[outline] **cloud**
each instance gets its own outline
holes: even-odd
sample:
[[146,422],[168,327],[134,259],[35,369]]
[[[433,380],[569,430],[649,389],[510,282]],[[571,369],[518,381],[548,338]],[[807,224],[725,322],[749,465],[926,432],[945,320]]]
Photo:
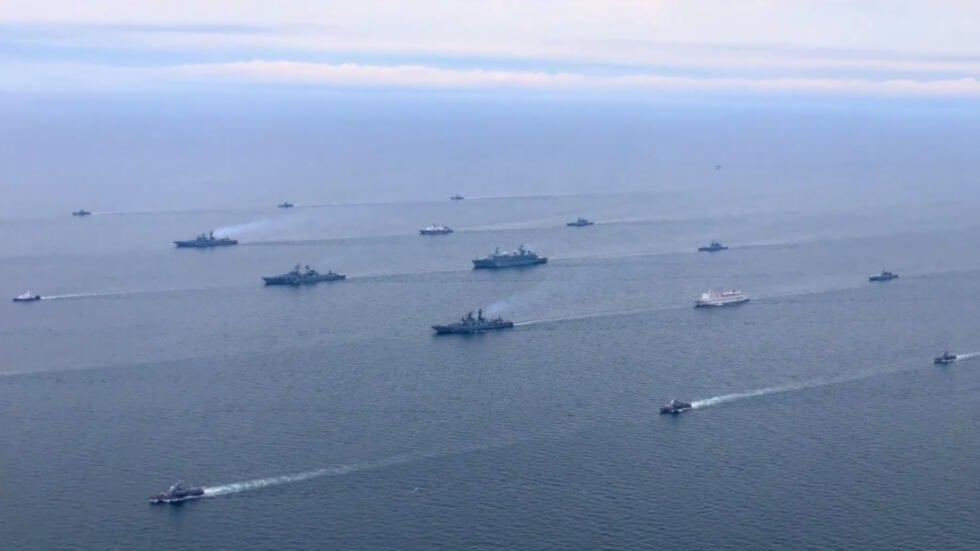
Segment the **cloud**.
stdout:
[[704,78],[646,73],[611,75],[591,75],[583,73],[469,69],[458,70],[415,65],[380,66],[376,65],[313,63],[306,62],[253,60],[245,62],[185,65],[168,68],[163,72],[172,79],[216,82],[252,82],[338,86],[427,88],[506,88],[556,90],[590,90],[651,92],[664,91],[702,91],[827,93],[862,95],[965,96],[980,96],[980,82],[975,78],[964,78],[937,80],[890,79],[878,80],[818,78]]
[[30,89],[65,86],[120,87],[243,85],[249,84],[431,88],[458,89],[487,88],[649,92],[676,91],[941,96],[973,96],[980,71],[980,38],[969,23],[980,18],[980,3],[958,0],[896,4],[888,0],[840,1],[766,0],[677,2],[664,0],[551,0],[499,0],[475,2],[364,0],[355,3],[324,0],[287,0],[273,4],[259,0],[146,0],[142,2],[65,0],[57,10],[26,0],[1,0],[0,19],[0,87]]

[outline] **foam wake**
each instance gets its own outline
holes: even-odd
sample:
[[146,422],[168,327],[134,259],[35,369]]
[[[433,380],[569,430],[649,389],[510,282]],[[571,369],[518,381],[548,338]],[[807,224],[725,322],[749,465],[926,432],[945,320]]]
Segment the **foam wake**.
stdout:
[[41,300],[57,300],[79,298],[93,297],[102,296],[110,296],[121,293],[77,293],[73,294],[51,295],[41,297]]
[[205,487],[205,496],[218,496],[260,489],[280,485],[300,482],[323,477],[339,476],[351,473],[381,468],[423,459],[432,456],[416,455],[399,455],[379,460],[349,465],[344,465],[324,468],[291,474],[231,483],[217,486]]
[[[774,394],[808,389],[822,386],[856,381],[877,376],[887,375],[923,369],[919,366],[911,368],[894,370],[870,370],[847,376],[832,378],[821,378],[752,390],[716,396],[691,402],[693,409],[703,408],[734,401]],[[961,355],[957,360],[964,359],[968,356],[972,357],[980,354]]]
[[695,401],[691,402],[692,408],[696,409],[738,400],[778,393],[804,389],[829,384],[836,381],[826,380],[814,380],[800,383],[768,387],[744,392],[727,394]]

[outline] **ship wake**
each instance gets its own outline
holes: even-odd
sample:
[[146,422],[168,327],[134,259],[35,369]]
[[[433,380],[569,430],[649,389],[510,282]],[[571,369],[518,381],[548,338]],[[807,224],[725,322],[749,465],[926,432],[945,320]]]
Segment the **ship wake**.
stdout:
[[416,456],[401,455],[375,461],[348,465],[343,465],[318,469],[297,473],[250,480],[209,487],[204,487],[205,495],[210,497],[237,493],[286,484],[295,483],[323,477],[339,476],[356,472],[381,468],[409,462],[420,457]]
[[[752,390],[721,395],[691,402],[693,410],[735,401],[768,395],[809,389],[828,385],[852,382],[878,376],[889,375],[921,369],[921,367],[915,367],[906,369],[890,370],[870,370],[848,376],[831,378],[821,378]],[[957,359],[965,359],[965,354]],[[973,354],[969,357],[976,356],[980,354]]]

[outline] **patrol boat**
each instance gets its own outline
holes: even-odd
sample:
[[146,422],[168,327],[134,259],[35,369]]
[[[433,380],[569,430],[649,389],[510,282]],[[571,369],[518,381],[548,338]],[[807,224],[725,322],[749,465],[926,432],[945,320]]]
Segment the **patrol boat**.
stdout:
[[464,197],[460,195],[458,193],[450,197],[451,200],[456,201],[462,200],[465,198]]
[[214,237],[213,231],[206,234],[201,234],[192,240],[174,241],[175,245],[179,248],[208,248],[226,246],[237,245],[238,241],[227,237],[221,238]]
[[579,217],[576,221],[566,223],[566,226],[573,227],[581,227],[594,225],[594,222],[588,220],[584,218]]
[[18,296],[13,298],[13,302],[29,302],[41,300],[41,296],[37,294],[32,293],[31,291],[27,291],[27,292]]
[[468,334],[479,333],[491,330],[513,328],[514,324],[512,321],[504,320],[500,317],[492,319],[488,319],[483,316],[482,309],[479,309],[476,318],[471,311],[457,322],[444,325],[433,325],[432,328],[438,334]]
[[72,215],[81,217],[85,216],[89,216],[93,213],[90,211],[84,209],[80,209],[80,210],[72,212]]
[[419,230],[420,235],[441,235],[453,233],[454,230],[444,225],[439,225],[433,224]]
[[475,269],[496,269],[529,266],[547,263],[547,257],[541,257],[521,245],[517,250],[500,252],[499,247],[492,253],[485,258],[472,260]]
[[882,282],[887,281],[898,278],[898,275],[888,271],[883,271],[879,274],[873,275],[868,278],[869,281],[874,282]]
[[944,355],[934,358],[934,364],[941,365],[952,363],[958,359],[958,356],[954,354],[950,354],[947,349],[943,354]]
[[679,414],[693,409],[692,404],[672,399],[667,404],[660,408],[660,414]]
[[291,271],[281,275],[262,278],[266,285],[284,285],[297,286],[307,284],[313,284],[325,281],[334,281],[347,279],[345,275],[332,272],[320,273],[306,265],[304,271],[301,271],[301,267],[298,263]]
[[192,499],[203,497],[205,492],[203,487],[197,487],[183,488],[179,481],[169,487],[166,491],[151,495],[149,498],[151,503],[155,504],[166,503],[175,503]]
[[288,201],[286,201],[282,203],[277,205],[278,208],[294,208],[292,207],[296,206]]
[[735,289],[725,289],[723,290],[713,290],[704,292],[695,302],[695,307],[713,307],[726,306],[744,303],[750,299],[739,290]]
[[723,245],[717,241],[713,241],[707,246],[703,246],[698,248],[698,252],[715,252],[729,249],[728,247]]

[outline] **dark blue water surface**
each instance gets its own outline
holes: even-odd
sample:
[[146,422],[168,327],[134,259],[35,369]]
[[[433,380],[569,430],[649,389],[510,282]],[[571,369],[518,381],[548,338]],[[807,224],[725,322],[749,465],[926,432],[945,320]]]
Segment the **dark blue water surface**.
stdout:
[[[0,303],[0,533],[8,549],[666,549],[980,549],[980,277],[978,164],[963,142],[979,134],[977,120],[934,121],[922,113],[904,118],[762,111],[751,115],[664,114],[655,106],[592,112],[422,107],[404,112],[364,110],[358,105],[262,117],[197,105],[182,117],[155,118],[129,105],[119,114],[4,109],[5,125],[22,133],[20,142],[4,136],[4,203],[0,220],[0,288],[12,297],[30,288],[46,298],[34,304]],[[477,308],[515,320],[515,330],[470,337],[434,337],[429,327]],[[550,258],[544,267],[500,272],[472,271],[471,258],[522,243]],[[288,270],[297,262],[348,274],[348,281],[300,289],[263,287],[259,278]],[[178,479],[207,486],[208,498],[173,506],[150,506],[144,498]],[[746,306],[696,311],[692,300],[707,288],[738,286],[753,299]],[[213,229],[241,240],[236,248],[178,251],[170,242]],[[673,397],[694,400],[697,409],[678,418],[657,415],[660,404]],[[416,230],[435,221],[457,229],[449,236],[421,237]],[[901,274],[897,281],[871,285],[866,277],[885,268]],[[931,361],[947,347],[964,358],[943,368]],[[732,246],[720,254],[696,253],[711,238]],[[597,221],[589,228],[564,227],[579,215]],[[85,219],[67,215],[82,206],[96,213]],[[297,208],[274,208],[288,198]]]

